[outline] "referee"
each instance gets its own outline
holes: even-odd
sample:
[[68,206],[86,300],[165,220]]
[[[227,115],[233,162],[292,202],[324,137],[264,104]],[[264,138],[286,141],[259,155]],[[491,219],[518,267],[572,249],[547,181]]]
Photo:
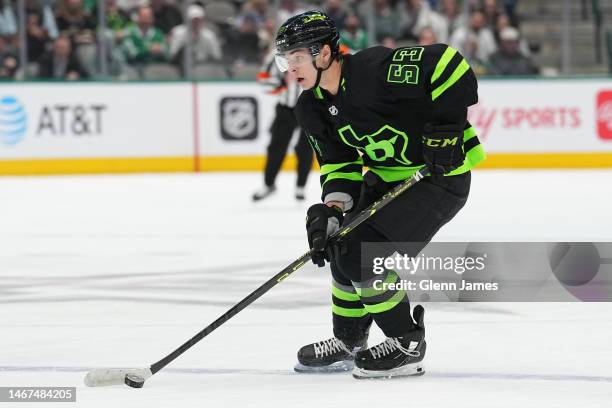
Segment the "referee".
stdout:
[[[274,53],[270,53],[265,60],[261,71],[257,76],[258,82],[270,89],[269,93],[278,96],[278,102],[276,106],[276,114],[270,129],[271,139],[267,149],[267,155],[264,173],[264,186],[255,192],[252,197],[253,201],[258,201],[267,198],[276,191],[275,181],[293,136],[295,130],[298,126],[294,113],[294,108],[301,91],[300,86],[294,81],[287,78],[285,74],[280,72],[275,63]],[[299,128],[299,138],[294,148],[297,158],[297,180],[295,194],[296,200],[305,200],[304,188],[313,162],[313,151],[303,130]]]

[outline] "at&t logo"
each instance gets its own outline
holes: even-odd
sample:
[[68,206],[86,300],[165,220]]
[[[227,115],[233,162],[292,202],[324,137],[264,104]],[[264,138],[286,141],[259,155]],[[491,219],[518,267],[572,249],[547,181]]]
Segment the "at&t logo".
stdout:
[[0,99],[0,143],[7,145],[14,145],[20,142],[25,136],[27,128],[27,115],[23,106],[15,97],[9,96],[5,96]]

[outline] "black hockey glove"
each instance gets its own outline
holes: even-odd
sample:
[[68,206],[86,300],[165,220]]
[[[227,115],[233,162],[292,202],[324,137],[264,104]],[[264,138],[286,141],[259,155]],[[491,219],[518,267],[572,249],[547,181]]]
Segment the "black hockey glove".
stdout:
[[312,258],[313,263],[322,268],[325,264],[325,260],[330,261],[330,255],[327,249],[328,240],[329,236],[338,230],[343,220],[343,213],[338,207],[330,207],[322,203],[311,205],[307,212],[306,227],[309,245],[314,251]]
[[422,138],[422,148],[424,160],[432,175],[439,176],[454,170],[463,164],[465,157],[463,150],[463,126],[458,124],[440,125],[429,123],[424,126],[424,132]]

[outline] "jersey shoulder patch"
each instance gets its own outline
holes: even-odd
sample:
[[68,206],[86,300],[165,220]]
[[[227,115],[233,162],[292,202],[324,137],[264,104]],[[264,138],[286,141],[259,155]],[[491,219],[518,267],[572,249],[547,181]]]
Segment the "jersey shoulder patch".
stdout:
[[390,54],[387,64],[386,81],[389,83],[411,85],[419,85],[422,83],[424,70],[423,63],[425,51],[425,47],[419,46],[404,47],[393,50]]
[[411,46],[398,48],[390,51],[386,63],[386,76],[387,82],[392,83],[420,85],[426,85],[432,74],[440,58],[444,53],[448,46],[444,44],[435,44],[427,46]]

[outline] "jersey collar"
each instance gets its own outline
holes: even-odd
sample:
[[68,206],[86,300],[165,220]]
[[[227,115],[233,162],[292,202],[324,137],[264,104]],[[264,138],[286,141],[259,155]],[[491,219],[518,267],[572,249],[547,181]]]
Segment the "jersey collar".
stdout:
[[346,63],[347,59],[345,58],[348,56],[343,56],[343,58],[341,61],[341,74],[339,79],[338,92],[337,94],[332,96],[331,94],[319,86],[313,89],[313,92],[316,99],[323,100],[325,99],[327,94],[331,99],[335,99],[340,93],[346,91],[346,87],[345,70],[347,65]]

